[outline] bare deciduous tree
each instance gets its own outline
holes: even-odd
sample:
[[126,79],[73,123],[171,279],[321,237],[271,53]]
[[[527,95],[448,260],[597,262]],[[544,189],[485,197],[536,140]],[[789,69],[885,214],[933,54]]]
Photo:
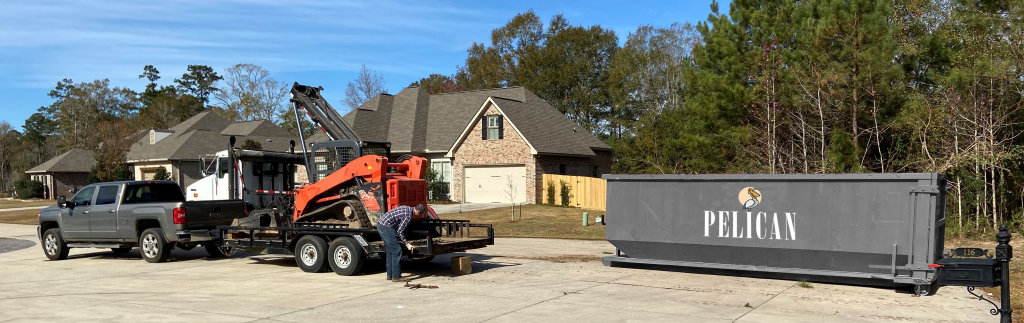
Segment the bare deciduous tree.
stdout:
[[363,65],[356,79],[348,83],[343,103],[353,109],[358,107],[375,96],[382,93],[387,93],[387,90],[385,89],[386,83],[382,75],[379,74]]
[[257,65],[251,64],[238,64],[225,69],[224,88],[216,93],[216,97],[220,102],[221,113],[226,117],[237,121],[268,120],[277,123],[285,108],[283,104],[288,94],[287,85],[270,77],[270,72]]
[[512,204],[512,221],[515,221],[515,205],[517,193],[517,187],[511,175],[507,175],[507,182],[505,187],[505,191],[506,195],[510,200]]

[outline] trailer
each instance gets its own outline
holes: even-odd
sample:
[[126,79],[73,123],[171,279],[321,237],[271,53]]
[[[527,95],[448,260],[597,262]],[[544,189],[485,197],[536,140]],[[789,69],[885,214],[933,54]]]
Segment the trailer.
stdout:
[[945,225],[946,178],[943,174],[923,173],[919,174],[803,174],[781,175],[753,174],[718,175],[605,175],[607,191],[606,239],[616,247],[616,255],[603,258],[604,265],[643,264],[687,267],[722,273],[769,273],[783,278],[879,285],[914,286],[918,294],[934,292],[935,268],[929,267],[942,257]]
[[[298,222],[291,226],[271,227],[219,226],[225,245],[257,253],[295,256],[296,262],[302,271],[314,273],[332,270],[337,274],[347,276],[359,273],[369,255],[379,255],[383,258],[385,251],[383,243],[376,229],[362,229],[350,228],[345,223],[306,223]],[[410,222],[407,232],[408,241],[416,248],[412,250],[403,250],[404,256],[416,262],[428,262],[438,255],[486,247],[494,244],[494,232],[491,224],[475,224],[465,220],[432,220],[417,220]],[[471,228],[480,228],[483,233],[471,234]]]

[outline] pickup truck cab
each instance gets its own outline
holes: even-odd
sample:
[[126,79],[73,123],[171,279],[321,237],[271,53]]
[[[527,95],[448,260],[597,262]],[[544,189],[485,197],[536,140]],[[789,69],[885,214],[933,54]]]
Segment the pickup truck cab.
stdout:
[[166,260],[174,247],[186,250],[202,245],[213,256],[229,256],[234,253],[233,249],[222,244],[217,226],[231,224],[234,219],[245,217],[246,213],[244,202],[240,200],[200,201],[186,201],[180,187],[172,181],[122,181],[90,184],[81,189],[68,201],[63,195],[57,198],[58,204],[40,210],[38,233],[45,255],[52,260],[66,259],[70,248],[109,248],[115,253],[127,253],[134,247],[140,247],[143,258],[149,262],[161,262]]

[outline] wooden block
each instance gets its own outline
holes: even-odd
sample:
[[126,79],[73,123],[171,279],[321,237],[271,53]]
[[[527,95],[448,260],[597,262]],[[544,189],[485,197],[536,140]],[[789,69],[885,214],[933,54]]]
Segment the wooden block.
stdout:
[[453,275],[467,275],[472,273],[472,259],[467,256],[458,256],[451,258],[451,268]]

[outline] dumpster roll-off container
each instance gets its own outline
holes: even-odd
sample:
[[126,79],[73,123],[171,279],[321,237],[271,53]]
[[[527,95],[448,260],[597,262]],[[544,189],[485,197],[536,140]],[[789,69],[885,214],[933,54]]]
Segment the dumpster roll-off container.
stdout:
[[883,285],[914,285],[919,294],[928,294],[935,279],[934,269],[927,267],[941,257],[943,251],[946,177],[941,174],[804,174],[782,175],[748,174],[722,175],[603,175],[607,182],[607,215],[606,239],[617,248],[616,255],[603,258],[603,264],[628,263],[776,273],[792,278]]

